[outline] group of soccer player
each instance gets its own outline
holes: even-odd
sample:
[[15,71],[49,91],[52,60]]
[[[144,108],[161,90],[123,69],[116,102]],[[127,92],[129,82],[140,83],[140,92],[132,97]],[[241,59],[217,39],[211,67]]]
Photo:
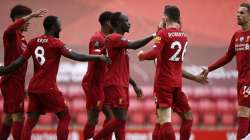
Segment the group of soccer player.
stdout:
[[[4,66],[0,66],[0,75],[4,75],[1,80],[0,86],[4,101],[4,110],[5,116],[0,131],[0,140],[7,140],[12,129],[12,134],[15,140],[30,140],[31,136],[32,130],[38,121],[40,115],[50,112],[55,113],[59,120],[57,130],[57,140],[67,140],[68,138],[70,119],[70,111],[65,103],[63,95],[58,88],[56,82],[56,78],[61,55],[77,61],[88,61],[88,69],[82,81],[82,86],[86,96],[87,123],[85,125],[83,132],[84,140],[111,140],[113,131],[117,140],[125,140],[125,132],[126,121],[129,105],[129,84],[131,84],[138,98],[143,96],[142,90],[130,76],[129,71],[129,62],[128,49],[136,50],[144,46],[154,39],[154,45],[151,50],[145,52],[141,50],[138,54],[139,61],[148,60],[154,60],[156,65],[156,70],[154,82],[154,94],[156,106],[156,113],[157,121],[152,136],[152,140],[175,140],[175,136],[171,121],[171,115],[172,111],[176,112],[182,119],[180,131],[180,140],[189,140],[193,121],[191,109],[188,103],[187,97],[182,90],[182,77],[204,84],[208,82],[208,73],[230,62],[235,54],[237,61],[237,68],[239,72],[239,78],[237,87],[239,104],[238,113],[238,125],[237,140],[244,138],[249,133],[250,100],[250,80],[249,75],[250,51],[249,47],[250,39],[250,3],[242,3],[237,12],[237,20],[242,29],[236,32],[233,37],[227,53],[220,59],[203,70],[200,74],[196,75],[189,73],[182,69],[182,65],[187,46],[187,35],[181,30],[181,20],[180,11],[178,7],[171,5],[166,5],[163,12],[164,16],[158,27],[157,32],[142,39],[134,41],[130,41],[125,38],[124,34],[129,32],[130,27],[130,23],[127,15],[121,12],[114,12],[106,11],[100,14],[99,21],[101,28],[91,38],[89,44],[89,55],[77,53],[71,50],[69,46],[62,42],[59,38],[61,27],[61,23],[59,17],[55,16],[46,16],[43,23],[45,33],[33,39],[27,43],[22,33],[28,29],[29,21],[34,18],[44,17],[48,10],[42,9],[34,12],[29,8],[22,5],[18,5],[13,8],[10,15],[13,22],[4,32]],[[28,102],[27,117],[24,124],[25,75],[27,70],[27,60],[32,56],[34,64],[34,74],[28,86]],[[95,127],[98,121],[98,116],[101,111],[104,113],[106,118],[103,127],[99,132],[95,133]]]

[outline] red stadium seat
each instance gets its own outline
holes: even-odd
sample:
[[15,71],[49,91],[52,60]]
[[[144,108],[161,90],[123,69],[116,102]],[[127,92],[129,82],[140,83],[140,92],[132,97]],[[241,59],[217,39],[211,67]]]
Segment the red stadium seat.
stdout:
[[53,123],[53,118],[52,114],[47,114],[45,115],[41,115],[39,119],[39,124],[44,125],[52,125]]
[[76,117],[76,121],[77,125],[83,126],[87,121],[87,114],[86,114],[82,112],[80,113],[78,113]]
[[206,126],[215,126],[217,122],[217,119],[215,114],[211,113],[206,113],[208,114],[203,114],[203,124]]
[[217,112],[221,114],[228,113],[232,113],[236,112],[236,108],[235,107],[234,102],[229,102],[228,100],[222,99],[224,100],[218,100],[216,104]]
[[148,123],[152,125],[154,125],[157,121],[156,114],[154,113],[150,113],[148,117],[148,121],[150,121]]
[[146,100],[144,103],[143,109],[144,108],[146,112],[155,112],[156,108],[156,106],[154,100],[151,98],[147,99]]
[[130,119],[130,124],[135,125],[143,125],[145,121],[145,117],[146,118],[144,113],[142,112],[137,112],[139,111],[135,112],[134,112],[130,114],[130,118],[129,121]]
[[144,108],[144,102],[141,101],[136,99],[131,99],[130,102],[130,106],[129,104],[130,108],[130,111],[136,111],[141,110],[139,111],[144,110],[145,106]]
[[224,114],[220,117],[222,117],[221,120],[222,125],[231,126],[235,124],[235,114]]
[[81,112],[85,110],[85,101],[84,100],[80,98],[81,99],[76,99],[71,102],[71,106],[73,111],[76,112]]
[[200,124],[200,115],[198,114],[194,113],[192,114],[193,116],[193,125],[196,126]]
[[207,99],[202,99],[204,100],[200,100],[198,107],[200,112],[215,112],[216,110],[216,106],[215,102],[212,101]]
[[176,113],[173,112],[171,117],[172,121],[172,124],[177,125],[181,125],[181,120],[180,116]]

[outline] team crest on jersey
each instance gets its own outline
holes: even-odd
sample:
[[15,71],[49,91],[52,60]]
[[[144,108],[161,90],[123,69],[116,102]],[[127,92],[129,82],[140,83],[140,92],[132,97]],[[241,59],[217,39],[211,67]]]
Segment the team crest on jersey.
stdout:
[[124,36],[123,38],[122,36],[121,41],[126,41],[127,40]]
[[240,42],[243,42],[245,38],[243,37],[245,36],[241,36],[240,38]]
[[100,42],[98,41],[96,41],[94,45],[95,48],[100,48]]
[[250,36],[247,36],[247,38],[246,42],[250,42]]
[[159,37],[158,35],[156,38],[155,36],[154,42],[156,43],[160,43],[161,39],[160,35]]
[[119,104],[122,104],[123,100],[122,98],[119,98]]

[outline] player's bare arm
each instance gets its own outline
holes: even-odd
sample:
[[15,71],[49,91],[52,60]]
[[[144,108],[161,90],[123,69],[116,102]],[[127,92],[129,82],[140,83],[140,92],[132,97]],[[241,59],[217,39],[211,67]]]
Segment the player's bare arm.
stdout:
[[9,65],[4,67],[5,66],[1,66],[0,71],[0,75],[5,75],[15,71],[16,70],[21,66],[23,65],[26,60],[23,56],[21,56],[18,58],[10,64]]
[[200,75],[194,75],[190,73],[185,70],[182,70],[182,76],[187,79],[197,82],[201,84],[207,84],[208,82],[208,78],[205,76],[198,74]]
[[129,79],[129,83],[132,85],[135,92],[138,98],[139,98],[143,97],[143,93],[141,88],[139,87],[138,86],[136,82],[130,77]]
[[111,63],[111,59],[108,57],[104,55],[94,55],[80,54],[72,51],[71,50],[67,56],[64,56],[73,60],[82,61],[99,61],[99,60],[103,61],[107,63]]
[[48,11],[47,9],[41,9],[39,10],[38,10],[22,18],[23,19],[26,21],[27,21],[33,18],[39,18],[44,16]]
[[219,59],[214,63],[208,66],[209,67],[205,67],[201,68],[204,70],[200,73],[200,76],[207,77],[209,72],[210,72],[219,68],[225,65],[231,61],[233,59],[234,55],[232,55],[227,52],[226,54]]
[[152,40],[156,35],[157,34],[153,34],[151,35],[146,37],[142,39],[134,41],[130,41],[128,44],[127,48],[130,49],[134,49],[135,50],[144,46]]

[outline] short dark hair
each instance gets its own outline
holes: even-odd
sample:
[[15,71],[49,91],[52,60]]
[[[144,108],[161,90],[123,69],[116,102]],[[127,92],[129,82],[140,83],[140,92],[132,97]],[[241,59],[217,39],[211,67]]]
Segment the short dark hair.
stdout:
[[14,21],[17,16],[24,16],[28,15],[32,13],[32,11],[29,7],[22,5],[18,5],[14,6],[11,10],[10,14],[10,18]]
[[104,24],[108,21],[110,21],[112,14],[113,13],[109,11],[105,11],[101,13],[98,20],[101,25],[106,25]]
[[110,21],[112,27],[116,28],[118,24],[118,23],[120,20],[122,13],[120,12],[116,12],[112,14]]
[[178,7],[173,5],[166,5],[164,9],[164,14],[172,21],[180,23],[180,11]]
[[248,13],[250,13],[250,4],[248,3],[242,3],[241,2],[240,7],[246,7],[248,9]]
[[56,16],[51,15],[49,16],[48,16],[44,19],[43,24],[44,29],[48,31],[49,30],[50,30],[52,26],[57,24],[57,20],[59,18]]

